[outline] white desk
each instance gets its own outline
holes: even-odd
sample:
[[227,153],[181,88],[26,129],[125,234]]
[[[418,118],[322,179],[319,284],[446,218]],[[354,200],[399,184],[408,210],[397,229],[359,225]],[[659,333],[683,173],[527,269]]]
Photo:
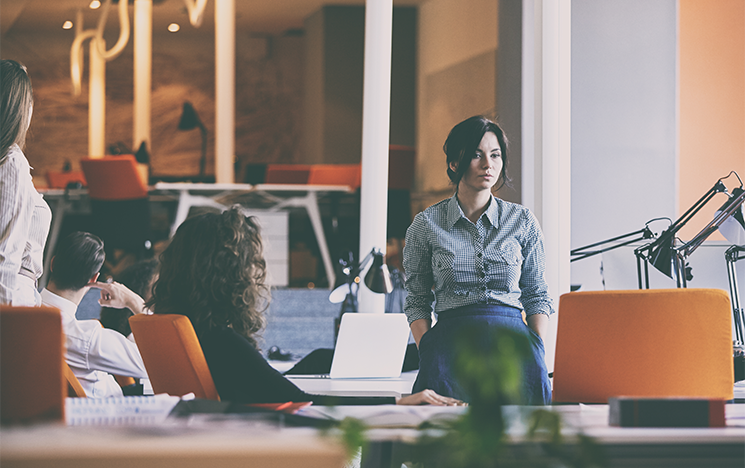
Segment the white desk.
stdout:
[[171,237],[188,215],[190,209],[194,206],[208,206],[223,210],[229,207],[232,203],[223,201],[230,200],[243,195],[257,195],[270,204],[269,211],[275,211],[291,207],[300,207],[305,209],[311,222],[321,255],[330,289],[334,287],[335,281],[335,273],[322,224],[318,201],[319,194],[335,192],[340,193],[347,193],[352,192],[351,187],[334,185],[270,184],[215,184],[193,183],[157,183],[153,189],[159,193],[173,193],[178,195],[178,206],[176,215],[171,227]]
[[[160,182],[149,189],[151,199],[174,199],[178,202],[176,214],[170,229],[171,238],[178,227],[187,217],[190,209],[195,206],[205,206],[223,210],[227,209],[242,197],[250,195],[259,197],[264,204],[268,204],[268,211],[277,211],[293,207],[303,208],[308,215],[316,238],[330,289],[335,285],[335,273],[322,223],[318,202],[319,196],[330,193],[350,193],[354,190],[350,186],[287,184],[216,184],[194,183],[164,183]],[[49,251],[51,253],[56,243],[65,214],[73,209],[73,204],[86,205],[88,198],[87,189],[74,189],[66,191],[62,189],[39,189],[53,210],[53,220],[48,241]],[[49,269],[50,254],[46,256],[44,271]]]
[[301,378],[285,376],[292,382],[307,393],[340,396],[393,396],[397,397],[410,394],[417,375],[416,371],[401,373],[401,378],[383,379],[341,379],[319,378]]

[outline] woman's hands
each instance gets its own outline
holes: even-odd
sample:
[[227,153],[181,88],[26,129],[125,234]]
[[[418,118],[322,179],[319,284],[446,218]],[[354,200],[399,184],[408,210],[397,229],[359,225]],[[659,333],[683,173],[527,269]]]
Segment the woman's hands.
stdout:
[[144,300],[138,295],[122,284],[115,282],[108,283],[106,282],[91,282],[87,286],[100,289],[100,294],[99,305],[114,308],[128,308],[135,314],[150,314],[149,310],[145,309]]
[[424,405],[449,406],[466,406],[467,404],[459,400],[452,398],[443,396],[438,394],[432,390],[428,389],[417,393],[396,399],[396,404],[401,405]]

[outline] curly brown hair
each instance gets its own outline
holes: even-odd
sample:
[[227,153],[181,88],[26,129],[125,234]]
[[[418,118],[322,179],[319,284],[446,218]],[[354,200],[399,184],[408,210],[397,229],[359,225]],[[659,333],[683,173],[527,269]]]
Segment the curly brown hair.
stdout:
[[256,336],[265,326],[264,312],[270,301],[269,288],[265,285],[266,268],[259,225],[256,217],[245,217],[236,206],[222,213],[205,213],[190,218],[180,225],[170,244],[161,255],[159,277],[153,287],[153,294],[147,305],[157,314],[181,314],[189,317],[197,333],[215,327],[229,326],[257,346]]

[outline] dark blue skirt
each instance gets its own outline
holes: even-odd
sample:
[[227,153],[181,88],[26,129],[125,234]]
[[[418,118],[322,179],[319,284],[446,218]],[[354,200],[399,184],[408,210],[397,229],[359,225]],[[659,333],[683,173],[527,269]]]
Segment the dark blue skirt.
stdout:
[[[523,322],[520,310],[512,307],[488,304],[476,304],[438,313],[438,321],[434,327],[422,336],[419,346],[420,369],[412,391],[414,393],[430,388],[439,394],[467,401],[468,396],[455,377],[453,370],[455,358],[456,338],[465,329],[476,327],[495,330],[505,328],[523,334],[529,338],[532,355],[527,358],[523,365],[523,375],[522,404],[547,405],[551,403],[551,388],[545,362],[545,351],[542,339]],[[496,346],[493,342],[488,344],[489,348]]]

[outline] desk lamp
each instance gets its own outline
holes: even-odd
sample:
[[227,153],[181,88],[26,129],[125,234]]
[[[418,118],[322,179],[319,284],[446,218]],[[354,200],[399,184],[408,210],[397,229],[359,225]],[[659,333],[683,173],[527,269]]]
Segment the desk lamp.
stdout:
[[193,106],[190,102],[186,101],[183,105],[183,111],[177,128],[182,131],[187,131],[195,128],[199,128],[201,135],[201,154],[199,166],[200,167],[199,176],[200,179],[204,179],[205,175],[207,147],[207,130],[201,120],[198,116]]
[[[745,380],[745,310],[741,307],[735,263],[740,260],[745,259],[745,217],[743,217],[743,206],[741,203],[737,210],[719,226],[719,230],[726,239],[734,244],[724,252],[727,266],[730,295],[734,321],[735,337],[733,341],[733,354],[735,366],[735,381]],[[743,197],[743,188],[737,188],[733,190],[732,197],[717,212],[726,212],[728,207]]]
[[644,239],[651,239],[655,237],[654,233],[649,229],[649,224],[658,219],[653,219],[645,224],[644,228],[636,231],[588,245],[570,251],[570,262],[572,262],[586,258],[612,250]]
[[376,293],[382,293],[389,294],[393,289],[391,278],[388,268],[384,261],[384,256],[380,250],[373,247],[361,263],[357,263],[350,252],[348,261],[341,259],[342,271],[346,279],[345,283],[338,287],[330,294],[329,299],[332,303],[342,303],[339,316],[335,321],[335,340],[338,333],[341,318],[344,313],[350,312],[354,313],[358,312],[358,295],[360,284],[360,275],[372,259],[372,264],[365,276],[364,282],[367,288]]
[[[672,279],[676,279],[677,287],[686,287],[688,280],[692,279],[691,270],[686,264],[685,260],[721,225],[740,207],[745,199],[744,195],[738,191],[739,196],[729,194],[726,187],[722,181],[733,174],[740,180],[734,171],[717,181],[714,186],[678,219],[664,231],[660,235],[656,240],[635,250],[635,254],[637,258],[637,268],[639,289],[649,289],[648,266],[650,262],[659,271]],[[690,241],[676,247],[676,233],[719,192],[727,194],[729,199],[719,211],[712,221],[705,227]],[[642,269],[644,274],[644,283],[642,279]]]

